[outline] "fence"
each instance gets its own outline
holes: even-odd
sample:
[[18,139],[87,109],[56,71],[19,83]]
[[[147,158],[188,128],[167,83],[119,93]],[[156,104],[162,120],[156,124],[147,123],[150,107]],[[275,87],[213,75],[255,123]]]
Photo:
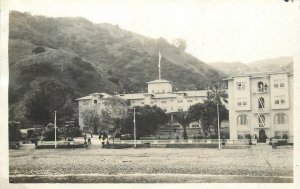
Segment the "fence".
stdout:
[[[217,139],[189,139],[185,140],[181,139],[177,139],[171,140],[173,139],[167,140],[156,140],[152,139],[154,140],[136,140],[136,143],[139,144],[143,144],[147,143],[154,144],[218,144],[219,142],[219,140]],[[225,144],[239,145],[247,145],[249,144],[249,140],[247,139],[240,139],[234,140],[226,139],[225,142]],[[119,141],[114,141],[114,143],[129,144],[133,144],[134,142],[134,140],[121,140]],[[251,140],[253,144],[257,144],[257,140],[253,140],[255,139]],[[222,143],[225,141],[221,140],[220,141]]]

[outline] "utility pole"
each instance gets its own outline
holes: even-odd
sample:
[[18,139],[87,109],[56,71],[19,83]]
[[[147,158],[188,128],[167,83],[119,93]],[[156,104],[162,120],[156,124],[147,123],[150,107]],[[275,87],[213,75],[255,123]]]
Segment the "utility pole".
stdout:
[[219,150],[221,148],[220,141],[220,130],[219,117],[219,104],[217,104],[217,110],[218,124],[218,139],[219,143],[218,141],[219,145]]
[[136,148],[136,124],[135,111],[135,107],[133,108],[134,110],[134,117],[133,121],[134,125],[134,148]]
[[56,132],[56,110],[55,112],[54,124],[55,128],[55,150],[57,148],[57,144],[56,137],[57,133]]

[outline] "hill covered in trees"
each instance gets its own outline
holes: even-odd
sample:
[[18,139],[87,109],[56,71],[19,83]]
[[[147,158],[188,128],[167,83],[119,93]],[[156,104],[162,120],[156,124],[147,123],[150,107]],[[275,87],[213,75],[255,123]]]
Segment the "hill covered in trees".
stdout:
[[119,93],[126,93],[146,91],[146,82],[153,80],[158,78],[158,52],[160,51],[162,55],[161,63],[162,73],[162,78],[174,82],[174,90],[193,89],[204,89],[212,83],[225,77],[223,73],[198,60],[194,57],[188,54],[181,48],[175,46],[169,43],[163,38],[155,39],[139,35],[122,29],[115,25],[107,24],[95,24],[83,18],[78,17],[70,18],[53,18],[41,16],[33,16],[27,13],[23,13],[12,11],[9,18],[9,99],[10,119],[20,119],[24,118],[25,109],[24,108],[25,100],[43,83],[53,81],[68,88],[73,94],[68,101],[73,101],[72,106],[75,111],[77,106],[74,99],[96,92]]

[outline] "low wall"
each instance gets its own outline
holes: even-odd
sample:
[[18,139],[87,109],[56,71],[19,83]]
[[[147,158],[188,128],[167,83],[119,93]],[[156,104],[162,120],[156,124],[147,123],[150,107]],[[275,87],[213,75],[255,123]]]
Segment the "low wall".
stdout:
[[[84,148],[88,146],[86,144],[81,142],[67,141],[57,141],[57,148]],[[55,142],[53,141],[38,141],[37,145],[35,146],[37,150],[38,149],[50,149],[55,148]]]
[[[102,146],[102,148],[111,149],[116,149],[129,148],[133,148],[134,146],[134,144],[106,144]],[[136,147],[139,148],[150,148],[150,145],[152,144],[136,144]]]
[[218,144],[166,144],[166,148],[218,148]]

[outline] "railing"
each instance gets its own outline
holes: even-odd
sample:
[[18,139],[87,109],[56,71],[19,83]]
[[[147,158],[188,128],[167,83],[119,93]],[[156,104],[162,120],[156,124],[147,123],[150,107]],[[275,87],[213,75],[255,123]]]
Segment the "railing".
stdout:
[[[217,139],[188,139],[186,140],[182,139],[178,139],[180,140],[174,139],[176,140],[136,140],[136,143],[139,144],[143,144],[147,143],[154,144],[218,144],[219,140]],[[234,140],[230,139],[225,139],[225,143],[228,144],[234,144],[238,145],[249,144],[249,139],[238,139]],[[120,141],[114,143],[130,144],[134,144],[134,140],[122,140]],[[223,142],[223,138],[219,141],[222,143]],[[254,140],[256,139],[251,139]]]
[[266,87],[258,87],[256,91],[254,92],[260,93],[264,93],[268,92],[268,88]]

